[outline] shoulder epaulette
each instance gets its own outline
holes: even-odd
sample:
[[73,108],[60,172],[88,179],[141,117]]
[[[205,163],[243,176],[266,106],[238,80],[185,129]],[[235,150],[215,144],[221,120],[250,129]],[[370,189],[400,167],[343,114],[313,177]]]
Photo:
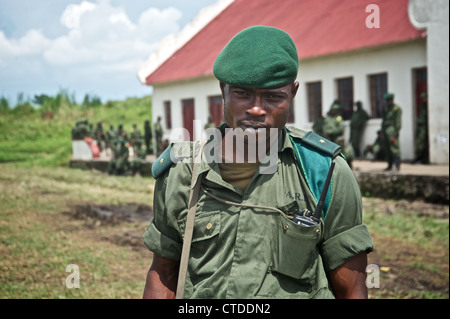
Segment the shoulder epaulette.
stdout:
[[179,142],[177,143],[171,143],[162,153],[152,165],[151,171],[153,176],[156,180],[158,178],[174,164],[183,161],[192,157],[192,142]]
[[151,170],[152,176],[156,179],[162,175],[168,168],[172,166],[173,163],[171,159],[171,150],[173,146],[173,143],[167,147],[152,165]]
[[309,147],[314,149],[324,154],[333,158],[339,154],[341,150],[341,146],[334,143],[311,131],[306,132],[292,127],[287,127],[290,136],[295,139],[299,139],[302,144]]

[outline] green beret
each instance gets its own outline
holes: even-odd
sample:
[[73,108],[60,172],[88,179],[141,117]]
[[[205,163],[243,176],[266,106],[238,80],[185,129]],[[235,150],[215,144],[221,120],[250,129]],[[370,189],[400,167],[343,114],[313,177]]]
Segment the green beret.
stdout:
[[394,97],[394,94],[392,93],[386,93],[384,96],[385,101],[386,100],[395,98]]
[[338,104],[333,104],[331,108],[331,110],[339,110],[340,109],[340,105]]
[[237,87],[256,88],[271,88],[283,86],[296,79],[299,65],[297,52],[295,44],[290,36],[285,32],[277,28],[265,26],[253,26],[243,30],[233,37],[217,57],[213,67],[213,72],[218,80]]

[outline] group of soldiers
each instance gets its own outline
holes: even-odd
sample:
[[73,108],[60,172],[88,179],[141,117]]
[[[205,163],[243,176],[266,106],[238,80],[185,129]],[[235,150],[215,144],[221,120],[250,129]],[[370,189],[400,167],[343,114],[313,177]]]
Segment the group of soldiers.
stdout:
[[[400,155],[399,135],[402,123],[401,118],[402,111],[399,105],[394,102],[394,93],[386,93],[381,128],[377,131],[377,135],[373,144],[366,146],[362,153],[360,149],[362,133],[369,118],[367,112],[363,109],[360,101],[356,102],[350,121],[350,136],[349,143],[345,143],[344,136],[344,126],[339,101],[335,100],[325,118],[321,117],[315,121],[312,128],[314,132],[341,146],[344,154],[350,166],[353,159],[372,153],[374,160],[386,160],[388,164],[387,170],[400,170]],[[415,144],[416,156],[412,163],[426,163],[428,159],[427,95],[425,92],[420,95],[421,102],[419,107],[420,111],[416,120]]]
[[359,101],[355,103],[356,109],[353,111],[350,123],[350,143],[345,143],[344,132],[344,120],[341,113],[342,109],[338,100],[335,100],[332,104],[326,116],[327,117],[320,117],[314,122],[312,130],[316,133],[341,146],[343,154],[345,156],[350,167],[352,167],[352,162],[355,157],[358,158],[361,156],[360,145],[362,131],[369,117],[366,111],[362,107],[362,103]]
[[148,119],[144,123],[144,135],[134,122],[130,134],[124,129],[123,124],[119,124],[116,129],[111,123],[108,130],[103,129],[103,123],[99,121],[95,126],[87,120],[82,120],[77,122],[75,126],[72,130],[72,139],[83,139],[87,137],[91,138],[96,141],[99,151],[111,156],[111,159],[108,164],[108,173],[114,175],[124,175],[140,173],[144,161],[147,155],[153,153],[152,142],[152,131]]

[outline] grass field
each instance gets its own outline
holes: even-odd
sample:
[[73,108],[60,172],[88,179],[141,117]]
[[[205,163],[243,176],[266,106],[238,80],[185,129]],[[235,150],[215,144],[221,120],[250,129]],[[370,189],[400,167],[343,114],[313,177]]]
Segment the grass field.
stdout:
[[[124,245],[120,239],[126,234],[134,234],[138,238],[150,223],[150,215],[148,221],[123,222],[113,225],[103,224],[88,218],[75,218],[71,212],[76,205],[91,204],[125,205],[129,203],[140,203],[149,205],[153,197],[153,180],[149,178],[108,176],[66,168],[27,168],[1,164],[0,169],[0,298],[141,298],[146,274],[152,258],[151,253],[142,245]],[[80,280],[80,288],[67,288],[65,282],[71,272],[66,272],[66,267],[71,264],[79,266]]]
[[[68,168],[27,167],[0,163],[0,298],[141,298],[146,274],[153,257],[139,238],[151,221],[120,221],[116,223],[107,223],[87,215],[78,218],[74,213],[76,206],[125,206],[131,203],[146,205],[152,205],[154,179],[135,176],[119,177]],[[370,298],[448,298],[448,219],[423,213],[439,210],[448,212],[448,208],[439,205],[387,202],[374,198],[364,198],[364,219],[375,241],[376,251],[369,255],[369,263],[377,264],[381,270],[381,288],[369,290]],[[80,274],[80,288],[66,288],[65,280],[71,273],[65,271],[69,264],[78,265]],[[386,214],[386,205],[396,205],[398,214]]]

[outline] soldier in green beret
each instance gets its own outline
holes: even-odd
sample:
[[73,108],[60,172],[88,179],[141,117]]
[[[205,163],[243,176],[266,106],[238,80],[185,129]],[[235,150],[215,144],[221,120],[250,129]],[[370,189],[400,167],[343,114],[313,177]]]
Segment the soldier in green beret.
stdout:
[[[299,86],[297,80],[298,56],[295,44],[287,33],[277,28],[262,26],[252,26],[235,35],[220,53],[214,62],[213,72],[218,80],[224,102],[224,123],[216,129],[202,149],[196,143],[174,144],[165,150],[152,166],[152,173],[156,180],[152,222],[143,235],[144,242],[154,254],[144,291],[144,298],[367,298],[366,276],[367,252],[372,250],[373,244],[366,226],[362,224],[361,197],[358,185],[349,166],[341,155],[339,146],[314,133],[284,126]],[[185,144],[193,151],[186,161],[176,161]],[[335,167],[330,174],[332,187],[324,185],[330,167]],[[324,187],[324,199],[318,207],[318,199]],[[251,150],[260,149],[261,156],[252,156]],[[192,160],[192,156],[201,156],[202,161]],[[318,208],[314,218],[309,214]]]
[[398,171],[400,168],[400,157],[401,155],[399,141],[399,135],[402,124],[402,110],[398,105],[394,103],[394,94],[390,93],[386,93],[384,97],[386,102],[384,107],[384,111],[383,116],[381,127],[383,135],[385,145],[385,149],[387,153],[388,166],[385,171],[394,170]]

